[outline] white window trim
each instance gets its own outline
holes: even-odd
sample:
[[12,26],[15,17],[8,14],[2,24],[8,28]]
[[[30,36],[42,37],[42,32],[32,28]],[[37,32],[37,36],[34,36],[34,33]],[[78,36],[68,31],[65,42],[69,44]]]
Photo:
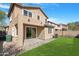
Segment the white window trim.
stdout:
[[[31,11],[29,11],[25,9],[22,9],[21,13],[22,11],[22,15],[24,15],[24,10],[28,12],[32,12],[31,13],[33,12]],[[29,14],[27,12],[27,16],[29,16]],[[32,16],[33,16],[34,15],[32,15]]]
[[24,15],[24,9],[22,9],[21,13],[22,11],[22,15]]
[[[49,27],[48,30],[48,34],[51,34],[52,32],[52,28]],[[51,30],[51,31],[50,32],[50,30]]]
[[12,21],[12,17],[10,17],[10,23]]

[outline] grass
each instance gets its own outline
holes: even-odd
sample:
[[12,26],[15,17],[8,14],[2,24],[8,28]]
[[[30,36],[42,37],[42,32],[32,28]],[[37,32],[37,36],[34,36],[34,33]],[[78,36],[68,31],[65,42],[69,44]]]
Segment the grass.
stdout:
[[33,49],[29,51],[23,53],[18,56],[79,56],[79,38],[74,38],[64,37],[60,37],[55,40],[43,45]]

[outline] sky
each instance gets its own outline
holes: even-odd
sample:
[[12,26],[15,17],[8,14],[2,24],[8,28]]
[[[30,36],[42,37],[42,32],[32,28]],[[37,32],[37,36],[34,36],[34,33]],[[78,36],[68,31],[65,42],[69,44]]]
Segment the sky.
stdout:
[[[79,21],[79,3],[23,3],[24,6],[36,6],[42,8],[42,9],[48,17],[49,19],[47,20],[49,20],[56,23],[61,23],[66,24],[70,22],[74,22]],[[3,3],[1,4],[0,2],[0,10],[1,10],[5,12],[6,12],[7,15],[9,10],[10,4],[11,3]]]

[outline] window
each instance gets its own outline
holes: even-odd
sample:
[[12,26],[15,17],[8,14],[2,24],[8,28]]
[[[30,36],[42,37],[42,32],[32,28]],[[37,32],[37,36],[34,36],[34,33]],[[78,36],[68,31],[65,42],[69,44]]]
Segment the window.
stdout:
[[55,31],[58,31],[58,29],[55,29]]
[[32,17],[32,12],[30,12],[26,10],[24,10],[23,13],[23,15],[27,16]]
[[51,29],[49,26],[48,31],[49,34],[52,33],[52,27]]
[[32,13],[30,11],[29,13],[29,17],[32,17]]
[[16,31],[16,35],[18,35],[18,25],[17,24],[15,25]]
[[37,16],[38,21],[40,18],[40,16]]
[[45,23],[49,23],[48,22],[45,18]]
[[36,28],[32,27],[26,27],[26,38],[36,38]]
[[28,15],[28,11],[24,10],[24,15],[27,16]]

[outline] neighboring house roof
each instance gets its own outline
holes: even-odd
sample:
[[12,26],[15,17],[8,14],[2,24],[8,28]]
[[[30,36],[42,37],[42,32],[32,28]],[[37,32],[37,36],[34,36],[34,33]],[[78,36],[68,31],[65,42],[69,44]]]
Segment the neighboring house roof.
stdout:
[[53,22],[49,21],[47,22],[52,24],[59,25]]
[[58,25],[67,26],[66,24],[65,24],[60,24]]
[[41,8],[39,7],[28,6],[24,6],[18,3],[11,3],[9,11],[8,16],[9,17],[11,13],[12,12],[15,5],[16,5],[22,8],[34,9],[40,9],[40,10],[45,16],[46,18],[47,16],[47,20],[48,19],[47,15],[43,12]]

